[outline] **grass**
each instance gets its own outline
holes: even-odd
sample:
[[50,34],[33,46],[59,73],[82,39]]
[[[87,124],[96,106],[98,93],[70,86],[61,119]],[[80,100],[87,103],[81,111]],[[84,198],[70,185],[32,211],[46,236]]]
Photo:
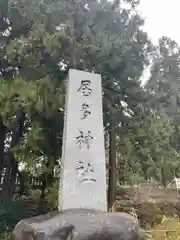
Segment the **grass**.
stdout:
[[147,233],[150,233],[151,237],[150,239],[157,240],[180,240],[180,223],[179,219],[175,218],[169,218],[165,216],[164,216],[161,223],[152,229]]

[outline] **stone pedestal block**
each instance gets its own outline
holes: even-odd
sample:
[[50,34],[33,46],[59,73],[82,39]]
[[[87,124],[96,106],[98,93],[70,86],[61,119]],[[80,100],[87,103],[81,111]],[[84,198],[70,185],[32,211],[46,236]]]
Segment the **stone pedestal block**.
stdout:
[[71,240],[69,239],[78,240],[141,240],[145,239],[144,233],[140,228],[135,218],[128,214],[124,213],[108,213],[95,210],[71,209],[60,212],[55,212],[45,215],[40,216],[22,221],[18,223],[14,230],[13,235],[13,240]]

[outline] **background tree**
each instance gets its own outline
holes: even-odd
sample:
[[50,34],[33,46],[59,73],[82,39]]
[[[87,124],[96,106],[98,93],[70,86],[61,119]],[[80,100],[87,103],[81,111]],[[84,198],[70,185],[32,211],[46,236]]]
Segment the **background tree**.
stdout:
[[[128,9],[123,8],[123,1],[103,1],[89,0],[39,1],[21,0],[17,1],[9,0],[8,5],[3,1],[1,13],[1,41],[0,64],[1,79],[0,84],[0,111],[1,115],[0,128],[0,154],[1,164],[8,161],[11,170],[4,179],[3,188],[3,199],[12,199],[14,189],[13,184],[18,167],[23,163],[30,176],[38,163],[41,167],[39,173],[43,182],[41,192],[41,199],[44,199],[47,187],[53,185],[53,170],[61,156],[64,107],[65,81],[69,68],[75,68],[87,71],[100,73],[102,77],[103,91],[103,105],[106,142],[110,152],[110,180],[109,197],[111,206],[115,200],[116,178],[123,182],[132,182],[131,176],[148,179],[151,166],[155,166],[156,172],[156,180],[161,179],[164,185],[166,185],[164,178],[173,177],[174,171],[178,174],[179,154],[178,141],[179,137],[177,129],[179,129],[178,108],[179,48],[176,43],[164,37],[160,40],[159,46],[153,47],[146,33],[142,31],[143,21],[135,10],[138,1],[125,1],[131,3]],[[151,76],[145,88],[141,87],[140,77],[153,56],[153,62]],[[6,192],[7,186],[12,186],[10,191]]]

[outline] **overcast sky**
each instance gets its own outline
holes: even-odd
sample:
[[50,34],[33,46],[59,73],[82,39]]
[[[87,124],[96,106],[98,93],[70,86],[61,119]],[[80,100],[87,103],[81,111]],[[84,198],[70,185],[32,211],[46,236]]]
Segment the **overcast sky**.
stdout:
[[[158,44],[158,39],[162,36],[166,36],[171,38],[177,42],[180,46],[180,29],[179,25],[180,21],[180,0],[140,0],[140,5],[138,9],[141,13],[142,17],[145,18],[145,23],[144,30],[149,33],[148,34],[154,44]],[[145,83],[149,76],[149,69],[146,69],[142,78],[142,82]]]
[[154,43],[157,43],[158,39],[159,38],[164,35],[165,36],[171,37],[172,39],[176,41],[180,44],[180,25],[179,27],[180,19],[180,0],[140,0],[140,5],[137,9],[142,12],[142,16],[145,17],[145,30],[148,32]]

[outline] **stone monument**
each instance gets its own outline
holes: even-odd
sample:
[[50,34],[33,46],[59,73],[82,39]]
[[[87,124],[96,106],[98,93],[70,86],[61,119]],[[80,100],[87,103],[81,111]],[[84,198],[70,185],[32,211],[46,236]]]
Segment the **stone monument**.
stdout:
[[94,74],[87,72],[75,70],[70,70],[67,85],[65,114],[63,144],[62,165],[60,189],[60,196],[59,209],[62,210],[75,208],[94,209],[105,211],[107,210],[106,185],[105,151],[104,142],[102,104],[101,76],[98,74]]
[[102,102],[101,79],[101,75],[75,70],[70,70],[67,85],[64,131],[63,142],[62,167],[60,185],[59,212],[55,212],[29,219],[23,220],[16,225],[13,234],[15,240],[109,240],[138,240],[145,239],[144,233],[140,228],[138,223],[135,218],[128,214],[123,213],[107,212],[106,187],[105,152],[104,147],[103,121],[102,116]]

